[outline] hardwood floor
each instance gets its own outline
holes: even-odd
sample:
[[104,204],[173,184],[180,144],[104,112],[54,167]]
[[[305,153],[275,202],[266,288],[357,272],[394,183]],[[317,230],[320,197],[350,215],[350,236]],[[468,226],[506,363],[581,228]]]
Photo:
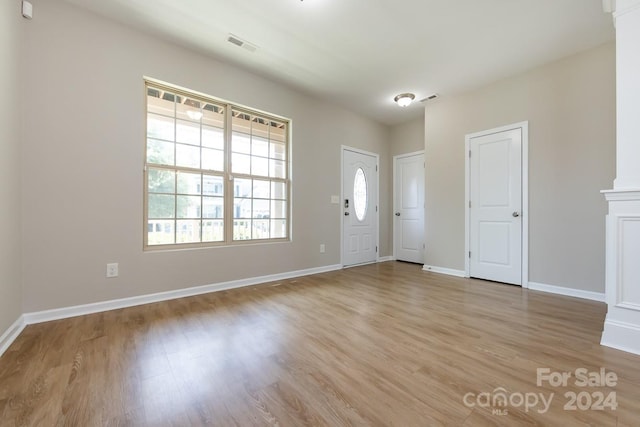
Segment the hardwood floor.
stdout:
[[[482,426],[487,425],[640,426],[640,357],[598,345],[606,309],[604,304],[524,290],[518,287],[423,272],[418,265],[390,262],[273,283],[28,326],[0,360],[0,426],[197,425],[242,426],[265,425]],[[553,387],[547,382],[537,387],[537,368],[549,368],[551,372],[600,371],[614,372],[618,378],[614,387],[579,387],[573,374],[566,386]],[[564,410],[567,392],[584,393],[577,402],[584,405],[599,393],[616,392],[617,410]],[[526,410],[519,399],[555,395],[547,413],[541,403]],[[502,392],[510,399],[505,407],[480,405]],[[507,410],[504,416],[491,411]]]

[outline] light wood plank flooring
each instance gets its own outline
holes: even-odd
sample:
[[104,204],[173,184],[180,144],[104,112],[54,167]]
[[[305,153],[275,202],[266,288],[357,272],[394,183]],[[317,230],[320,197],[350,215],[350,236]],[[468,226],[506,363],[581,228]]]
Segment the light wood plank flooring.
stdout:
[[[421,271],[418,265],[389,262],[246,288],[28,326],[0,360],[0,426],[100,426],[104,425],[161,426],[215,425],[220,426],[293,426],[316,425],[341,426],[482,426],[487,425],[640,426],[640,357],[598,345],[606,309],[604,304],[524,290],[517,287],[475,280],[461,279]],[[573,377],[566,387],[536,386],[536,368],[570,373],[581,367],[594,372],[603,367],[618,374],[616,387],[577,387]],[[548,412],[539,414],[542,404],[526,412],[517,399],[505,407],[479,407],[474,397],[501,387],[509,397],[519,393],[556,394]],[[617,410],[563,410],[567,392],[617,392]],[[494,414],[491,409],[506,409],[507,415]]]

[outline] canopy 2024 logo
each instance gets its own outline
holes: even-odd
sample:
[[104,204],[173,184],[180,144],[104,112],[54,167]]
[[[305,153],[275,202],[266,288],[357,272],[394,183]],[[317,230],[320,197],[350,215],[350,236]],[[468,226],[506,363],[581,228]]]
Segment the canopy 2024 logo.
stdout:
[[[616,410],[618,404],[616,392],[603,389],[616,387],[618,379],[617,373],[601,368],[597,371],[590,371],[586,368],[579,368],[572,371],[553,371],[549,368],[537,368],[536,385],[540,387],[549,386],[553,388],[571,386],[586,389],[578,392],[571,390],[564,393],[564,410],[572,411],[581,410]],[[499,387],[491,391],[477,393],[469,392],[464,395],[463,402],[467,407],[491,408],[493,415],[508,415],[509,408],[522,408],[526,413],[533,410],[542,414],[547,413],[556,396],[554,392],[549,393],[537,392],[508,392],[504,387]]]

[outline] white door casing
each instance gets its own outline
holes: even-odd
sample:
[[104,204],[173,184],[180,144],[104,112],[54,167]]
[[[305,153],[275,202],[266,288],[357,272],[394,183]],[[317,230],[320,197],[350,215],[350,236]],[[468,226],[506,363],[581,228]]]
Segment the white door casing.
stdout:
[[518,124],[467,135],[466,140],[467,149],[466,186],[466,245],[465,267],[467,276],[524,286],[528,286],[528,253],[527,248],[528,240],[526,152],[528,127],[525,122]]
[[343,169],[342,174],[342,188],[341,213],[343,223],[342,264],[348,266],[376,262],[378,258],[378,155],[346,147],[343,147],[342,156]]
[[394,239],[394,258],[398,260],[424,264],[424,201],[425,197],[424,188],[424,152],[419,152],[394,156],[394,215],[393,219]]

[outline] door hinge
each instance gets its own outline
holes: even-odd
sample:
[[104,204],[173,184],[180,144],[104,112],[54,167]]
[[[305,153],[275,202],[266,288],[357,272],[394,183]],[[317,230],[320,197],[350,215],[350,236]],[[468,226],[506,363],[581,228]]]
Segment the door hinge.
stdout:
[[378,251],[378,247],[376,245],[376,254]]
[[426,249],[426,246],[423,242],[423,249]]
[[472,207],[472,203],[473,202],[469,201],[469,205],[468,205],[470,209]]
[[378,170],[378,166],[376,164],[376,173]]
[[471,258],[471,251],[469,251],[469,258]]
[[472,156],[472,153],[470,149],[469,151],[469,158],[473,157]]
[[376,212],[378,212],[378,206],[376,206]]

